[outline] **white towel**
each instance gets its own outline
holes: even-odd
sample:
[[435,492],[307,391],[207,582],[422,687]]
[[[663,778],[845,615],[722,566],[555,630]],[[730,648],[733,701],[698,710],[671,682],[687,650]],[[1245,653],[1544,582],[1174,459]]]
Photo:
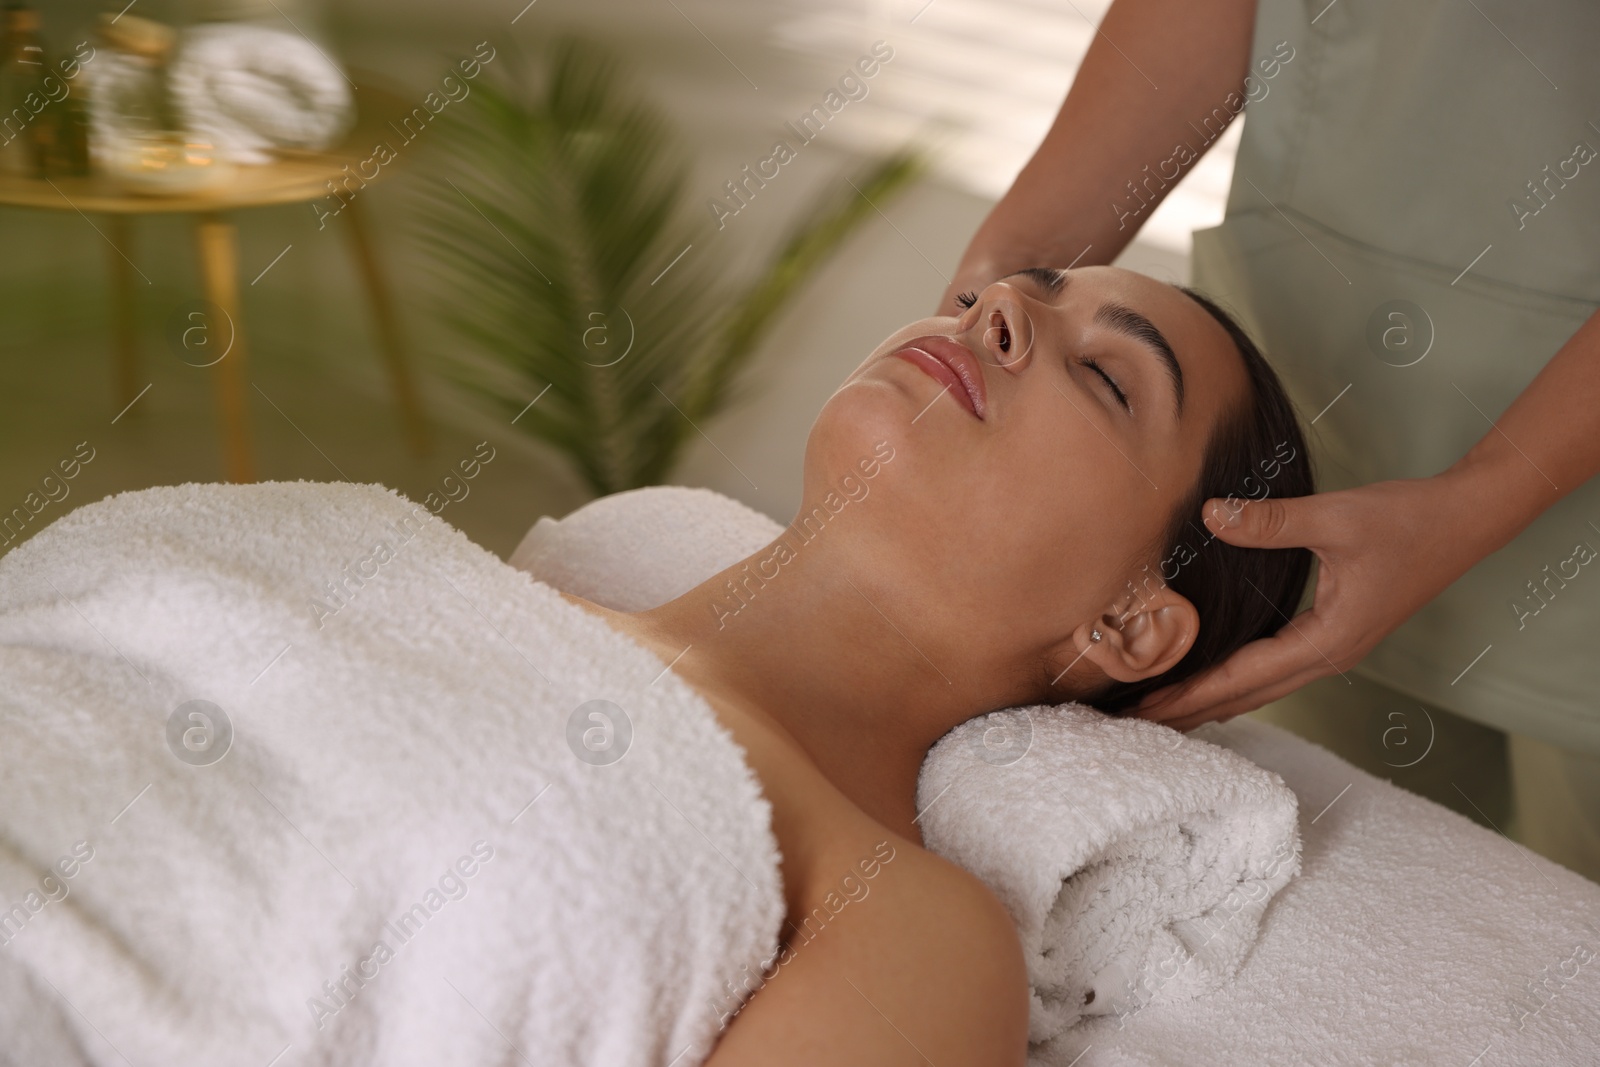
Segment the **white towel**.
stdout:
[[[420,506],[383,487],[306,483],[162,486],[79,507],[0,560],[0,1036],[0,1063],[221,1065],[510,1063],[624,1065],[699,1064],[750,977],[775,955],[784,906],[769,807],[739,748],[702,699],[643,648],[487,552]],[[608,723],[581,710],[597,699],[625,709]]]
[[1296,799],[1279,778],[1232,752],[1144,720],[1114,718],[1079,704],[1011,709],[970,721],[940,740],[924,762],[917,799],[926,846],[976,874],[995,891],[1017,922],[1033,988],[1029,1038],[1037,1043],[1056,1036],[1087,1016],[1137,1012],[1153,1000],[1185,999],[1213,992],[1233,977],[1254,942],[1266,904],[1299,869]]
[[189,134],[211,141],[222,157],[238,163],[268,162],[273,148],[321,149],[336,144],[353,123],[352,95],[345,74],[318,46],[296,33],[246,24],[203,24],[184,32],[168,74],[169,92]]
[[[1128,1014],[1153,1001],[1184,999],[1215,991],[1232,978],[1254,942],[1266,903],[1299,871],[1297,800],[1281,779],[1226,750],[1144,720],[1113,718],[1079,705],[1008,710],[959,726],[930,751],[919,782],[920,823],[927,846],[981,877],[1009,909],[1021,933],[1033,995],[1029,1037],[1037,1043],[1058,1035],[1087,1015]],[[711,490],[654,486],[597,499],[561,520],[539,519],[509,560],[555,586],[619,610],[640,611],[671,599],[778,537],[784,528],[768,517]]]

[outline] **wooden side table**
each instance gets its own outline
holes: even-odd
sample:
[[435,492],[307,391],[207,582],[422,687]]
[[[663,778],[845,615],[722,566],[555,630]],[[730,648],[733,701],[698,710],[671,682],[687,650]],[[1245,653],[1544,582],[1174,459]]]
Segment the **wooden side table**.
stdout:
[[[385,122],[409,110],[402,98],[366,84],[355,93],[361,116],[342,146],[325,152],[286,153],[272,163],[240,167],[225,185],[203,192],[164,196],[131,193],[107,176],[31,178],[0,174],[0,205],[106,216],[105,236],[111,245],[114,376],[119,405],[131,403],[136,395],[138,355],[136,336],[136,270],[127,254],[132,245],[132,216],[181,213],[195,215],[197,252],[205,298],[232,319],[233,346],[216,366],[216,389],[226,473],[231,482],[254,481],[255,467],[249,422],[247,354],[240,298],[237,232],[226,213],[247,208],[306,202],[329,196],[328,183],[371,153],[373,144],[393,137]],[[362,196],[356,193],[332,225],[345,227],[366,289],[383,354],[410,448],[420,456],[429,448],[429,431],[406,355],[390,290],[373,245]]]

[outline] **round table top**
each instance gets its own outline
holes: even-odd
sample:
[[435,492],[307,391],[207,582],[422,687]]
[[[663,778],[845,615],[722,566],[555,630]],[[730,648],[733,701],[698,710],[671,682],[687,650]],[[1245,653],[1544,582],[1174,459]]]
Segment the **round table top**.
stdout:
[[[0,205],[56,210],[124,214],[218,212],[253,207],[304,202],[330,195],[327,181],[342,175],[343,168],[369,160],[378,142],[387,142],[398,156],[403,154],[406,138],[389,125],[417,106],[394,93],[363,81],[356,90],[357,122],[340,146],[323,151],[281,151],[271,163],[238,166],[230,178],[213,189],[166,194],[132,191],[108,175],[96,173],[86,176],[50,175],[44,179],[0,173]],[[373,171],[370,162],[363,177],[369,181]]]

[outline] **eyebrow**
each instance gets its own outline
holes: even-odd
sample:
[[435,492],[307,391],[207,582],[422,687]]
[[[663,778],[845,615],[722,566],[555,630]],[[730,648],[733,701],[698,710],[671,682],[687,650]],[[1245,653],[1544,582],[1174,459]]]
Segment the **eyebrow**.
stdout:
[[1094,317],[1094,322],[1139,341],[1154,351],[1163,364],[1173,385],[1176,414],[1181,417],[1185,392],[1184,374],[1173,350],[1165,335],[1144,315],[1125,305],[1109,302],[1100,306]]
[[[1172,383],[1177,417],[1181,417],[1185,392],[1185,383],[1182,368],[1169,341],[1156,325],[1144,315],[1131,307],[1108,301],[1097,309],[1093,319],[1097,324],[1129,337],[1149,347],[1161,361]],[[1033,267],[1015,272],[1007,277],[1024,276],[1034,281],[1051,299],[1058,295],[1067,280],[1067,271],[1056,268]]]

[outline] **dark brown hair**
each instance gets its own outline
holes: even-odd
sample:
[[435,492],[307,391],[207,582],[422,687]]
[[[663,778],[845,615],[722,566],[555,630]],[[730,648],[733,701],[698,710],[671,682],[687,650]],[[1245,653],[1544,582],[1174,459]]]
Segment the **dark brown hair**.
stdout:
[[1206,448],[1198,481],[1176,510],[1160,542],[1160,562],[1133,584],[1132,595],[1164,584],[1193,603],[1201,622],[1193,645],[1178,663],[1161,675],[1130,683],[1115,682],[1085,701],[1113,714],[1130,708],[1151,691],[1183,681],[1219,663],[1248,642],[1273,635],[1296,613],[1309,576],[1312,555],[1307,549],[1260,549],[1235,547],[1211,535],[1202,522],[1202,508],[1209,498],[1259,499],[1306,496],[1314,492],[1314,478],[1299,420],[1281,381],[1252,339],[1231,315],[1198,291],[1179,286],[1220,324],[1231,337],[1246,369],[1250,394],[1220,421]]

